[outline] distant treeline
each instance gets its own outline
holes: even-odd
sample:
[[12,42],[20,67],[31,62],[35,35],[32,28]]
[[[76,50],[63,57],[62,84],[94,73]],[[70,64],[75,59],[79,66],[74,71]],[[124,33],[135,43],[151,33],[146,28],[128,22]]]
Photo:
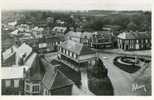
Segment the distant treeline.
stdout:
[[[82,26],[82,30],[91,31],[102,30],[103,27],[107,25],[110,25],[119,26],[117,30],[128,31],[132,30],[133,31],[151,31],[151,12],[149,11],[106,11],[102,10],[98,11],[92,10],[91,11],[87,11],[67,12],[57,11],[59,12],[53,11],[16,11],[2,12],[2,23],[6,21],[8,21],[9,18],[7,17],[11,17],[19,22],[18,23],[18,24],[25,23],[34,25],[38,25],[47,26],[51,27],[55,25],[55,21],[58,19],[62,20],[66,22],[65,25],[67,27],[71,26],[73,27],[77,27]],[[86,21],[87,22],[83,22],[81,21],[81,17],[85,17]],[[72,15],[76,16],[73,18],[69,17]],[[81,22],[79,25],[80,20]],[[12,17],[11,15],[12,12]],[[78,18],[78,22],[77,20]]]

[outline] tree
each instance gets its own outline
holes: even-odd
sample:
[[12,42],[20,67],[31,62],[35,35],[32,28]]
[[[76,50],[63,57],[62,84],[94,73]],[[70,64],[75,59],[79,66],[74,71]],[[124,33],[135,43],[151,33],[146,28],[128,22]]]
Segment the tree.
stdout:
[[112,84],[109,78],[108,77],[107,72],[108,74],[107,68],[106,70],[105,66],[101,60],[101,59],[98,58],[98,60],[97,58],[94,66],[92,66],[92,68],[88,70],[88,84],[89,90],[95,94],[96,95],[113,95],[113,89]]
[[130,21],[132,22],[129,22],[127,26],[127,30],[130,31],[131,30],[132,31],[136,31],[137,30],[137,26],[134,22]]

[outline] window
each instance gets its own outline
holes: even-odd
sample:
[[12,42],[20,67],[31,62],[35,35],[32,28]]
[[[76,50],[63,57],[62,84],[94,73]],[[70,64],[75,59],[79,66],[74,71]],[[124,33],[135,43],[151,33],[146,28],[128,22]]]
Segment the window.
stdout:
[[27,83],[26,85],[26,90],[29,91],[30,89],[30,87]]
[[11,85],[11,80],[5,80],[5,85],[6,87],[10,87]]
[[39,92],[39,85],[34,85],[32,89],[32,92]]
[[76,58],[76,54],[74,54],[74,58]]
[[70,56],[72,57],[72,52],[70,52]]
[[40,43],[39,46],[39,48],[43,48],[47,47],[47,43]]
[[68,55],[68,50],[66,50],[66,54]]
[[14,80],[14,87],[17,88],[19,87],[19,80]]

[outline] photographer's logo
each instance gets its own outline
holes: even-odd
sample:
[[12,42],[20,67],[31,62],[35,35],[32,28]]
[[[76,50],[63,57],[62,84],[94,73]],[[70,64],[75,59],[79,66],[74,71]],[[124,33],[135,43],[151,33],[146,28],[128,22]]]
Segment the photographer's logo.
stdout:
[[134,83],[136,84],[132,84],[132,91],[134,92],[138,90],[143,89],[145,93],[147,91],[145,85],[141,85]]

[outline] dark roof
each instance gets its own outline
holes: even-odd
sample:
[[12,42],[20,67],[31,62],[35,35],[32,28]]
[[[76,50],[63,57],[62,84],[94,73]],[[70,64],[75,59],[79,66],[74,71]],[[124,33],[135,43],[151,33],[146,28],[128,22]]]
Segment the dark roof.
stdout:
[[56,37],[58,36],[55,36],[51,37],[41,38],[37,41],[40,42],[51,42],[52,41],[53,42],[64,41],[64,37],[62,36]]
[[51,89],[54,89],[63,87],[71,85],[73,85],[73,81],[66,77],[61,71],[57,70],[57,72],[54,83],[53,84]]
[[47,41],[64,41],[64,37],[62,36],[53,36],[55,37],[51,37],[47,38]]
[[59,65],[59,61],[58,61],[54,59],[50,62],[52,65]]
[[45,72],[44,66],[40,59],[41,58],[37,55],[35,58],[35,59],[32,64],[30,69],[29,69],[28,73],[25,73],[28,75],[26,75],[29,80],[34,81],[38,81],[42,80]]
[[52,67],[48,68],[48,70],[46,71],[42,81],[43,84],[46,88],[51,89],[53,83],[56,76],[55,67],[50,66]]
[[151,34],[150,34],[147,32],[124,32],[118,35],[118,37],[122,39],[142,39],[151,38]]
[[90,50],[92,49],[88,47],[83,45],[84,44],[80,43],[70,40],[68,40],[64,41],[61,45],[62,47],[73,52],[77,53],[79,55],[92,54],[96,53],[92,50]]
[[59,70],[70,79],[75,83],[77,83],[81,81],[81,73],[79,72],[77,72],[66,65],[62,63],[61,64],[60,62],[61,66],[58,66],[57,69]]
[[49,90],[51,90],[55,89],[60,88],[71,85],[74,83],[64,75],[61,71],[57,70],[54,70],[56,69],[51,67],[51,69],[46,72],[42,81],[43,85]]

